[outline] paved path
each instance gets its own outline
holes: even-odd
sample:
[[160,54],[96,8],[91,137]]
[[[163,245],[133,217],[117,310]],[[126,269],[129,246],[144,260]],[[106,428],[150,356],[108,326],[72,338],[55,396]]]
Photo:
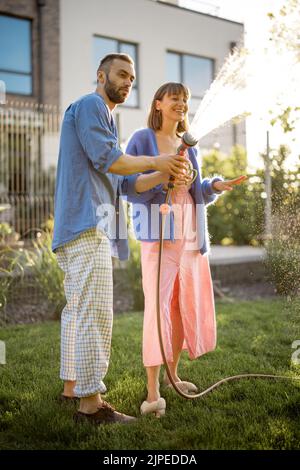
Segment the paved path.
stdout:
[[254,262],[261,261],[265,258],[266,254],[265,249],[260,247],[242,246],[230,246],[226,247],[217,245],[211,245],[211,252],[209,256],[210,262],[211,265],[234,264],[242,263],[247,262]]

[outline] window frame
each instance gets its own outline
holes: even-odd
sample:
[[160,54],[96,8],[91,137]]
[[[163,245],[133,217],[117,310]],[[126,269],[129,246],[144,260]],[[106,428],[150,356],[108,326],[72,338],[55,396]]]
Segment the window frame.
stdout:
[[[179,56],[179,67],[180,83],[184,83],[183,77],[184,73],[183,60],[183,56],[187,56],[196,58],[201,59],[205,59],[210,61],[212,65],[212,83],[215,77],[216,61],[215,59],[207,56],[199,55],[191,53],[182,52],[174,50],[168,49],[166,51],[167,54],[172,53],[170,54],[175,54]],[[193,99],[202,100],[204,95],[202,96],[193,95],[191,89],[191,95],[190,99]]]
[[137,101],[137,105],[133,106],[128,105],[123,103],[119,106],[120,108],[133,109],[140,109],[140,99],[139,66],[139,44],[131,41],[119,39],[114,37],[100,35],[98,34],[93,34],[93,39],[95,38],[106,39],[116,41],[117,45],[117,52],[115,53],[121,53],[121,45],[123,44],[133,46],[135,47],[136,53],[135,68],[136,76],[134,84],[132,88],[136,90]]
[[25,16],[21,16],[0,11],[0,16],[18,20],[27,21],[29,24],[30,31],[29,38],[29,43],[28,45],[30,49],[30,72],[21,72],[8,69],[4,69],[0,68],[0,72],[9,73],[17,75],[26,76],[31,78],[31,93],[15,92],[9,91],[5,81],[6,93],[10,95],[19,96],[34,97],[34,83],[33,62],[34,64],[33,57],[33,19]]

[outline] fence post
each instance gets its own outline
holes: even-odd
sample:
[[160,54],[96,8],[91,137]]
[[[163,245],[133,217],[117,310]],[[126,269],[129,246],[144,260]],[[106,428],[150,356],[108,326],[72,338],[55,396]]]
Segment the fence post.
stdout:
[[6,345],[4,341],[0,341],[0,365],[5,365],[6,363]]
[[271,238],[272,232],[272,185],[271,172],[270,149],[270,144],[269,131],[267,131],[266,138],[266,144],[265,167],[265,190],[266,194],[265,215],[265,239],[268,240]]

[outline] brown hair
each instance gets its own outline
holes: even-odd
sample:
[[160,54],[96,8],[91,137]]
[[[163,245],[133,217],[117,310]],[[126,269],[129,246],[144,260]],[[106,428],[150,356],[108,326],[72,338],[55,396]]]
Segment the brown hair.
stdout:
[[[156,109],[156,100],[161,101],[165,95],[178,95],[183,94],[187,101],[190,97],[190,92],[188,88],[181,83],[169,82],[161,86],[156,92],[152,101],[147,123],[148,127],[156,131],[161,129],[162,125],[162,115],[161,111]],[[177,128],[177,133],[182,133],[188,130],[189,124],[187,114],[183,121],[179,121]]]
[[99,71],[103,70],[106,74],[108,74],[110,70],[113,61],[116,59],[122,60],[127,62],[134,66],[134,62],[132,58],[127,54],[121,53],[113,53],[105,56],[101,61],[97,70],[97,76],[99,72]]

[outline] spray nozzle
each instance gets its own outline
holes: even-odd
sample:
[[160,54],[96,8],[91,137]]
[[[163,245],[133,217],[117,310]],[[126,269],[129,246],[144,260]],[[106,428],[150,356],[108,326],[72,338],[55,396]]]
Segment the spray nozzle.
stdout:
[[182,136],[182,142],[180,146],[178,147],[177,152],[179,154],[183,153],[187,148],[195,146],[198,142],[198,141],[193,135],[188,132],[185,132]]
[[[183,155],[186,149],[195,146],[198,142],[198,140],[191,134],[187,132],[185,132],[182,137],[182,142],[178,148],[177,149],[177,154],[179,155]],[[189,184],[193,183],[197,176],[197,170],[193,169],[193,167],[190,161],[188,160],[189,165],[188,172],[187,171],[189,178],[190,176]],[[175,179],[172,175],[169,179],[169,183],[168,185],[169,189],[173,189],[174,187],[174,181]]]

